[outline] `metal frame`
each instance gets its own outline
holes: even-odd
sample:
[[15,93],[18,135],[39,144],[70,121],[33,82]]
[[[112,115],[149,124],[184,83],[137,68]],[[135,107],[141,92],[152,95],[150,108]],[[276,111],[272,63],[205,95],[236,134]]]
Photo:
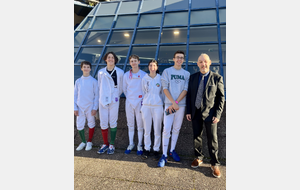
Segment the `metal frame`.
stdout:
[[[188,9],[166,10],[166,4],[167,0],[162,0],[162,11],[157,11],[141,12],[144,0],[135,0],[140,1],[138,11],[134,13],[128,13],[118,14],[123,2],[130,2],[126,0],[119,0],[121,1],[107,2],[102,2],[97,5],[93,14],[86,17],[75,30],[74,32],[86,32],[80,45],[74,45],[74,48],[78,48],[78,49],[74,57],[74,63],[82,48],[89,47],[103,47],[101,54],[97,62],[92,66],[96,66],[95,70],[91,76],[96,77],[99,66],[103,66],[107,64],[103,63],[100,63],[104,55],[103,55],[108,47],[128,47],[128,50],[125,62],[122,62],[124,72],[129,64],[129,57],[132,51],[132,47],[141,46],[156,46],[155,59],[157,60],[159,56],[159,48],[162,46],[167,46],[186,45],[185,71],[189,69],[187,67],[197,65],[194,63],[188,63],[190,45],[196,45],[217,44],[218,46],[219,63],[212,63],[212,66],[219,66],[220,75],[224,76],[223,66],[226,66],[226,63],[223,63],[222,50],[222,44],[226,44],[226,41],[221,41],[221,35],[220,26],[225,25],[226,27],[226,22],[220,23],[219,12],[220,9],[226,9],[226,6],[219,7],[219,0],[215,0],[215,7],[193,8],[192,10],[192,0],[188,0]],[[190,42],[190,29],[195,26],[217,26],[217,41],[205,42]],[[97,17],[102,17],[102,15],[96,15],[102,4],[106,4],[107,3],[118,3],[114,14],[108,14],[103,16],[114,16],[114,18],[110,28],[104,29],[91,29]],[[187,27],[187,37],[186,42],[178,43],[161,43],[161,33],[164,28],[173,28],[176,27]],[[159,33],[157,43],[145,44],[133,44],[136,36],[137,30],[140,29],[159,29]],[[216,23],[190,24],[192,11],[197,11],[200,10],[216,10]],[[188,25],[175,25],[163,26],[166,13],[171,13],[174,12],[188,12]],[[132,38],[131,39],[130,44],[107,44],[111,38],[113,31],[117,31],[119,30],[133,30]],[[107,39],[103,45],[83,45],[89,33],[96,31],[109,31]],[[148,26],[138,27],[141,16],[144,15],[154,14],[156,13],[160,13],[162,14],[160,26]],[[118,16],[122,16],[125,15],[137,15],[137,19],[134,28],[114,28],[116,24]],[[92,18],[91,22],[88,28],[83,30],[79,28],[81,28],[88,18]],[[172,66],[174,64],[166,63],[159,65],[168,65]],[[140,66],[147,65],[147,63],[141,63]]]

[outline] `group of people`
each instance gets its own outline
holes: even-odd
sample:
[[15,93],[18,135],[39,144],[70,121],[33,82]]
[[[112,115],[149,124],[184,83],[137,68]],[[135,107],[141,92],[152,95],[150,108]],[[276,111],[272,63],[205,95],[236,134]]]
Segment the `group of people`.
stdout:
[[[174,161],[179,162],[180,158],[175,150],[180,130],[185,114],[188,121],[192,121],[193,131],[193,137],[195,158],[190,166],[196,168],[203,163],[202,133],[205,125],[207,136],[207,143],[211,160],[211,167],[213,176],[217,177],[221,177],[221,173],[219,169],[217,130],[217,123],[219,122],[223,109],[225,100],[224,93],[223,78],[218,74],[210,71],[211,60],[207,54],[201,54],[198,59],[197,64],[199,68],[199,72],[192,74],[182,68],[185,56],[183,51],[178,50],[173,55],[174,66],[168,68],[163,71],[162,75],[159,74],[158,63],[155,59],[150,60],[148,64],[149,73],[148,74],[139,68],[140,61],[138,55],[132,55],[128,58],[132,69],[125,73],[116,66],[118,59],[114,52],[109,52],[104,55],[103,59],[108,66],[98,71],[98,81],[91,76],[90,77],[91,65],[88,61],[81,62],[82,77],[76,80],[74,91],[74,113],[77,117],[76,122],[80,137],[82,141],[76,150],[91,150],[95,124],[95,115],[99,109],[100,124],[103,140],[103,144],[97,152],[99,154],[113,154],[115,150],[114,143],[116,135],[120,96],[123,92],[126,97],[125,109],[127,121],[129,141],[125,154],[129,154],[135,146],[134,140],[135,126],[136,121],[138,137],[137,148],[137,153],[144,159],[148,159],[151,148],[151,129],[153,121],[154,135],[154,141],[153,145],[154,159],[158,160],[158,167],[164,167],[168,161],[168,156],[172,158]],[[84,135],[84,127],[86,118],[88,122],[89,132],[88,142]],[[110,142],[108,142],[108,129],[110,126]],[[162,155],[158,154],[162,143]],[[168,151],[170,138],[171,138],[170,150]],[[164,125],[162,132],[162,121]],[[144,137],[144,147],[142,146]]]

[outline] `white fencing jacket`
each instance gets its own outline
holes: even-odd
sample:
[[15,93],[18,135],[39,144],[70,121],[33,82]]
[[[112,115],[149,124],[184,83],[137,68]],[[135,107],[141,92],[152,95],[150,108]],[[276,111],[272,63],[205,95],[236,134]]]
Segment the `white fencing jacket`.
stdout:
[[142,89],[144,94],[143,105],[144,106],[163,106],[163,102],[164,98],[163,88],[161,82],[161,76],[162,75],[158,74],[153,78],[151,78],[147,73],[142,80]]
[[[110,74],[106,71],[106,67],[99,70],[98,74],[98,78],[99,98],[99,103],[103,106],[105,106],[113,102],[116,102],[115,99],[116,98],[120,99],[119,98],[123,91],[123,90],[122,86],[123,80],[124,71],[119,68],[115,66],[115,72],[117,72],[117,88],[114,87],[114,82]],[[116,95],[115,92],[115,88],[117,91]]]
[[97,110],[99,105],[98,99],[99,101],[99,92],[98,87],[97,80],[91,76],[86,77],[82,76],[75,81],[74,94],[74,109],[76,112],[79,108],[83,111]]

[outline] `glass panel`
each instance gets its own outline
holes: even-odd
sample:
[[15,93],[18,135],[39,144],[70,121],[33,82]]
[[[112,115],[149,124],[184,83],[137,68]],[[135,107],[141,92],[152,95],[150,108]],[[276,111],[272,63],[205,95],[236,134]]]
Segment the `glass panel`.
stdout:
[[216,41],[217,43],[218,39],[217,26],[206,26],[202,27],[190,27],[190,37],[189,41],[192,42],[201,42]]
[[130,44],[132,38],[133,30],[120,30],[122,31],[114,30],[116,31],[112,31],[111,40],[110,38],[109,44]]
[[187,40],[187,27],[183,28],[163,28],[161,36],[161,43],[175,43],[186,42]]
[[219,63],[219,59],[218,44],[212,44],[210,45],[189,45],[189,57],[188,59],[189,63],[197,63],[199,57],[201,53],[206,53],[210,58],[213,64],[214,63]]
[[96,18],[94,22],[92,27],[90,28],[95,29],[100,29],[111,28],[111,26],[113,22],[114,16],[109,16],[105,17],[96,17]]
[[226,25],[220,25],[221,41],[226,41]]
[[166,13],[165,15],[164,22],[164,26],[171,25],[187,25],[188,23],[188,12],[177,12],[175,13]]
[[110,31],[101,31],[97,32],[90,32],[87,37],[84,43],[86,45],[104,45],[109,32]]
[[147,12],[154,11],[158,11],[162,12],[162,0],[144,0],[141,11],[142,13]]
[[138,29],[136,33],[136,38],[135,36],[134,44],[143,44],[152,43],[156,43],[158,42],[159,30],[160,29]]
[[88,61],[93,64],[96,64],[98,59],[99,59],[100,56],[102,51],[102,47],[97,47],[93,48],[88,47],[84,48],[81,48],[80,52],[79,53],[75,62],[75,64],[79,64],[83,61]]
[[157,46],[134,46],[136,47],[132,47],[132,49],[131,54],[135,54],[138,55],[141,63],[148,63],[150,60],[155,58],[155,55]]
[[160,13],[156,14],[149,14],[141,15],[139,23],[138,27],[139,25],[139,27],[152,26],[160,26],[161,24],[161,22],[162,14]]
[[[81,69],[80,65],[76,65],[75,67],[74,65],[74,84],[75,86],[75,81],[83,75],[83,73]],[[91,72],[90,70],[90,75],[93,75],[94,71],[96,67],[95,65],[92,65]]]
[[220,18],[219,22],[221,23],[222,22],[226,22],[226,9],[220,9],[219,12],[219,20]]
[[76,54],[79,48],[74,48],[74,58]]
[[[103,56],[104,56],[106,52],[114,52],[117,56],[119,60],[118,63],[122,63],[121,64],[125,63],[126,58],[128,51],[129,47],[107,47],[105,52]],[[105,63],[105,62],[102,58],[101,63]]]
[[99,4],[98,4],[92,9],[93,10],[89,12],[88,16],[93,16],[94,15],[97,8],[98,8]]
[[221,44],[222,52],[222,59],[223,63],[226,63],[226,44]]
[[97,13],[95,14],[98,15],[102,15],[115,14],[116,9],[118,5],[118,3],[101,3],[100,8],[99,8]]
[[118,16],[117,22],[116,23],[115,28],[134,28],[137,20],[137,15],[130,15],[126,16]]
[[215,0],[192,0],[192,7],[191,7],[192,9],[199,8],[215,7],[216,7],[215,2]]
[[89,26],[91,22],[92,18],[93,17],[88,17],[85,21],[81,28],[79,29],[88,29]]
[[74,45],[80,45],[83,39],[86,32],[75,32],[74,35]]
[[188,7],[189,1],[187,0],[166,0],[166,9],[167,11],[170,10],[188,9]]
[[[149,73],[149,71],[148,66],[144,65],[139,65],[140,70],[142,70],[147,73]],[[127,64],[125,70],[125,72],[129,71],[131,68],[130,64]]]
[[[189,71],[191,75],[197,72],[199,72],[199,67],[196,65],[188,65],[188,71]],[[220,74],[219,71],[219,66],[212,66],[211,64],[210,69],[211,71],[216,73]]]
[[[174,57],[174,53],[178,50],[182,50],[180,51],[186,52],[186,45],[179,45],[177,46],[160,46],[159,51],[158,59],[158,63],[170,63],[174,64],[173,57]],[[184,65],[186,61],[185,61],[186,59],[184,57],[184,61],[183,63]]]
[[219,0],[219,7],[224,6],[226,6],[226,0]]
[[122,2],[121,6],[119,10],[118,14],[129,13],[137,13],[139,8],[140,1],[133,1],[131,2]]
[[200,11],[192,11],[191,14],[191,19],[190,24],[197,24],[212,23],[216,23],[216,11],[214,10],[204,10]]

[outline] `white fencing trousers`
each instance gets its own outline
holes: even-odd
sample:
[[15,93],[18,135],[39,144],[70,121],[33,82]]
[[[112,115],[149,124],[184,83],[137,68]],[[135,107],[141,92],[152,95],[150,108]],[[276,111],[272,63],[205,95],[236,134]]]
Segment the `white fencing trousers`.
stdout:
[[129,140],[129,144],[133,144],[134,137],[134,133],[135,117],[136,119],[138,134],[138,145],[142,145],[143,133],[143,125],[142,116],[140,112],[141,107],[141,103],[138,103],[138,104],[135,108],[126,100],[125,108],[127,121],[128,131]]
[[[179,134],[181,127],[185,111],[185,106],[181,107],[180,106],[178,111],[177,109],[176,112],[167,116],[164,110],[164,122],[163,139],[162,143],[163,149],[163,153],[166,157],[167,155],[167,150],[168,148],[171,129],[172,129],[172,134],[170,151],[173,151],[175,148]],[[165,108],[165,109],[166,110],[168,107]],[[173,129],[172,127],[173,124]]]
[[91,113],[93,105],[91,105],[91,106],[84,110],[83,110],[79,108],[78,111],[78,115],[80,116],[77,116],[76,122],[77,128],[79,131],[84,129],[85,123],[87,118],[88,123],[88,127],[90,128],[94,128],[95,126],[95,117],[91,115]]
[[117,90],[115,87],[114,97],[113,95],[112,101],[111,103],[105,106],[103,106],[100,102],[99,105],[99,109],[100,125],[101,129],[106,130],[104,129],[108,129],[108,123],[110,126],[110,128],[114,128],[117,127],[118,114],[119,110],[119,100],[120,98],[118,96]]
[[158,151],[160,150],[161,138],[161,131],[163,115],[163,106],[143,106],[141,110],[142,111],[142,115],[144,127],[144,141],[145,147],[144,145],[145,150],[150,151],[151,147],[151,130],[152,122],[153,120],[154,136],[154,144],[153,149],[154,151]]

